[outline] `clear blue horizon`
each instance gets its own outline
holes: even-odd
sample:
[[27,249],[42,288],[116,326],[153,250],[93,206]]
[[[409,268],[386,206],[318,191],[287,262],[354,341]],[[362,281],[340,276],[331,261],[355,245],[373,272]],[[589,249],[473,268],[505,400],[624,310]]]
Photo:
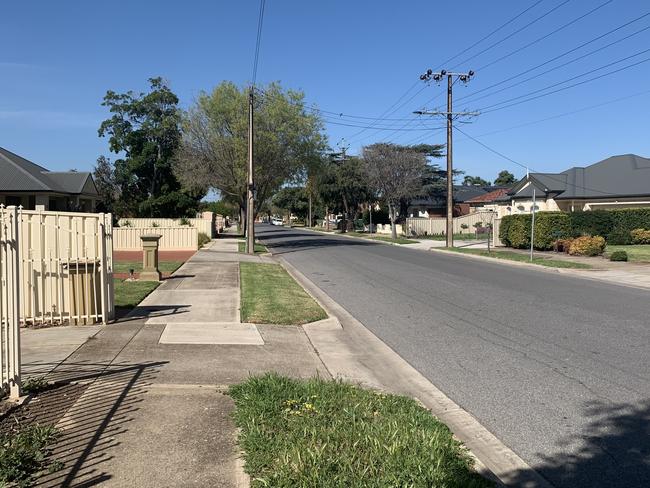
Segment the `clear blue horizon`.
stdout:
[[[426,69],[474,70],[476,75],[468,85],[455,84],[455,110],[481,110],[481,114],[458,127],[490,147],[536,171],[552,172],[593,163],[610,156],[629,153],[650,157],[650,142],[645,125],[650,95],[647,85],[650,63],[650,14],[593,42],[588,42],[647,13],[643,2],[628,0],[557,0],[437,2],[418,1],[398,6],[393,1],[311,2],[267,0],[258,71],[258,85],[279,80],[284,87],[303,90],[307,101],[325,112],[327,136],[333,148],[343,137],[354,154],[364,145],[382,141],[401,143],[445,143],[445,130],[423,130],[443,125],[441,118],[412,116],[413,110],[443,108],[445,85],[424,85],[418,78]],[[72,1],[66,2],[13,3],[5,5],[0,27],[0,145],[52,170],[90,170],[100,154],[110,156],[107,140],[97,137],[97,127],[109,114],[100,103],[106,91],[146,91],[148,77],[164,76],[186,109],[201,91],[208,91],[225,79],[245,86],[251,77],[259,2],[111,2],[107,4]],[[491,180],[504,168],[522,177],[526,170],[456,132],[454,143],[455,168]],[[488,87],[555,58],[587,42],[585,46],[494,88]],[[461,55],[447,61],[525,10],[521,16]],[[404,105],[381,121],[375,121],[405,93]],[[533,100],[526,100],[603,74],[601,78]],[[349,125],[373,125],[377,127],[364,130]],[[492,109],[525,100],[521,103],[497,111]]]

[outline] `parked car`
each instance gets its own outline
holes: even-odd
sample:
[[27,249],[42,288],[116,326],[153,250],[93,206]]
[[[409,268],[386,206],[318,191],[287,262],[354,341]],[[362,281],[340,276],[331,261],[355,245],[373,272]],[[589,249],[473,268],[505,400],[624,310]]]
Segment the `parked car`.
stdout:
[[282,226],[283,224],[283,219],[282,219],[278,217],[272,217],[271,222],[272,225]]

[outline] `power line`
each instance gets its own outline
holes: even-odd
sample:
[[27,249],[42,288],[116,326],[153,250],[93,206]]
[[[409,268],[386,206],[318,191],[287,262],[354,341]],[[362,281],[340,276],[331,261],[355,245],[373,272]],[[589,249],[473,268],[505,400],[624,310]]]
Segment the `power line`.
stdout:
[[549,15],[568,3],[571,0],[564,0],[564,1],[546,12],[505,37],[496,42],[479,52],[466,59],[452,68],[453,69],[470,61],[490,50],[505,41],[511,38]]
[[263,22],[265,6],[265,0],[261,0],[260,5],[259,15],[258,22],[256,43],[253,66],[252,79],[252,85],[255,86],[257,73],[261,40]]
[[535,96],[530,96],[579,78],[622,62],[650,51],[650,48],[638,52],[634,54],[583,73],[534,91],[493,104],[482,108],[481,113],[489,113],[511,107],[547,96],[578,86],[582,85],[631,68],[646,62],[650,61],[650,57],[642,60],[611,71],[555,90]]
[[544,1],[545,0],[539,0],[533,4],[498,27],[488,34],[471,45],[447,60],[442,63],[435,68],[434,67],[434,71],[438,71],[441,67],[446,65],[461,55],[475,47],[482,42],[486,40],[501,30],[505,27],[510,24],[529,11]]
[[477,70],[483,70],[515,54],[520,52],[541,41],[551,36],[576,23],[593,13],[614,1],[615,0],[608,0],[580,16],[566,23],[543,36],[536,39],[519,48],[488,63],[478,68]]
[[473,98],[480,93],[503,84],[551,63],[601,39],[637,21],[650,15],[649,12],[590,40],[585,42],[546,61],[484,88],[480,89],[469,95],[463,97],[459,97],[459,101],[462,100],[473,99],[473,101],[485,98],[517,86],[575,62],[633,37],[649,29],[650,26],[645,27],[590,52],[573,59],[563,64],[556,66],[537,75],[525,79],[502,89],[488,93],[477,98]]
[[459,128],[457,130],[473,141],[489,151],[527,170],[534,170],[532,172],[544,174],[548,179],[577,188],[595,192],[607,195],[616,195],[613,193],[587,187],[570,183],[564,180],[554,177],[550,174],[537,171],[527,165],[525,165],[509,157],[478,140]]

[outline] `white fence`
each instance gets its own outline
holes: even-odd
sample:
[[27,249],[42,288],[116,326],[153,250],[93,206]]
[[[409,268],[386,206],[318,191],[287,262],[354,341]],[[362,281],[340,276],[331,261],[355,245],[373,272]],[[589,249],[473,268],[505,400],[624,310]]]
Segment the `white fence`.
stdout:
[[496,217],[493,221],[492,239],[492,243],[494,247],[500,247],[504,246],[504,245],[499,236],[500,227],[501,221],[501,219],[496,219]]
[[[391,234],[392,232],[391,224],[378,224],[375,226],[375,230],[377,234]],[[400,224],[396,224],[396,231],[397,235],[402,235],[403,231],[402,225]]]
[[144,228],[148,229],[153,228],[171,228],[180,227],[182,228],[193,227],[211,237],[214,237],[215,231],[215,226],[213,223],[213,219],[195,218],[185,219],[187,222],[186,226],[181,224],[181,219],[161,218],[123,218],[118,221],[119,228]]
[[0,343],[0,366],[1,388],[14,399],[20,397],[20,297],[18,284],[20,275],[20,265],[18,213],[16,207],[5,208],[0,205]]
[[182,226],[178,227],[121,227],[113,229],[113,243],[115,251],[134,250],[141,250],[142,246],[141,235],[156,234],[161,236],[159,243],[159,250],[198,250],[198,230],[196,227]]
[[[406,223],[407,235],[440,235],[446,233],[446,218],[407,218]],[[470,234],[475,232],[474,224],[481,222],[483,226],[493,222],[496,216],[495,212],[476,212],[462,216],[453,218],[453,226],[455,234],[465,233]],[[462,228],[463,224],[467,225],[467,229]]]
[[0,364],[2,386],[12,397],[20,394],[20,350],[19,329],[21,325],[46,325],[106,323],[114,317],[112,242],[111,215],[66,212],[25,211],[15,207],[5,208],[0,206]]

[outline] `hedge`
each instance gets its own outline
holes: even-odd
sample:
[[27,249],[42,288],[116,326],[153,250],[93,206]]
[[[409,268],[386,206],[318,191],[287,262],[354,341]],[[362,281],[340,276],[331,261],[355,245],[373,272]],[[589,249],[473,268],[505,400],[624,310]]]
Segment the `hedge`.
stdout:
[[[570,220],[568,214],[561,212],[538,212],[535,216],[535,225],[534,248],[540,250],[549,250],[553,248],[553,243],[559,239],[564,239],[571,236]],[[500,239],[508,246],[516,248],[530,248],[530,235],[532,218],[530,214],[508,215],[502,219],[499,232]]]
[[[566,213],[560,212],[536,212],[535,239],[534,247],[539,250],[547,250],[553,248],[553,242],[558,239],[573,238],[586,235],[591,236],[599,235],[605,237],[607,243],[614,245],[624,245],[633,243],[631,231],[638,229],[650,229],[650,208],[635,209],[598,210]],[[518,248],[530,248],[530,238],[531,218],[530,214],[507,215],[502,219],[499,232],[500,239],[507,246]]]

